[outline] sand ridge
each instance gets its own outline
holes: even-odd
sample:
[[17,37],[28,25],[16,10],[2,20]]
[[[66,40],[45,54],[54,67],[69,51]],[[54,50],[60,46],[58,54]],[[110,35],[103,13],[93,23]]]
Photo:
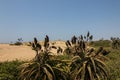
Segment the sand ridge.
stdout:
[[[33,49],[29,46],[25,45],[18,46],[6,44],[0,44],[0,62],[8,61],[17,60],[15,59],[20,60],[30,60],[34,58],[36,54],[34,50],[31,50]],[[54,43],[55,46],[59,47],[59,46],[63,48],[64,50],[66,46],[65,47],[65,42],[63,41],[56,41],[51,43]],[[55,50],[52,51],[56,54]]]
[[3,61],[10,61],[18,59],[19,60],[29,60],[33,58],[34,58],[35,54],[35,52],[30,48],[32,47],[26,46],[13,46],[15,45],[10,46],[9,44],[0,44],[0,62]]

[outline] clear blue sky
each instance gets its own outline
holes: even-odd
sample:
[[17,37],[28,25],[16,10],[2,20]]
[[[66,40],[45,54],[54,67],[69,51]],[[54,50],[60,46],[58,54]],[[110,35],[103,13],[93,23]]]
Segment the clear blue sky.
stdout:
[[54,40],[58,39],[62,39],[64,40],[69,39],[72,37],[70,36],[77,35],[86,34],[88,30],[94,37],[94,39],[98,39],[102,38],[109,39],[111,36],[120,37],[120,0],[0,0],[0,43],[3,42],[7,42],[14,41],[18,40],[16,39],[22,37],[24,41],[29,41],[33,40],[33,37],[37,37],[38,39],[42,40],[46,34],[50,36],[50,39]]

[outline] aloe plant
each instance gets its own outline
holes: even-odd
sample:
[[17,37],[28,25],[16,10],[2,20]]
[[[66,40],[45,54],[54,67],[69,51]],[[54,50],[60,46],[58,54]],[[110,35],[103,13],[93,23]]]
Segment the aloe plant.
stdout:
[[106,67],[106,65],[103,61],[96,57],[93,57],[87,56],[81,59],[79,56],[75,56],[75,58],[74,56],[70,65],[71,69],[70,71],[71,73],[71,79],[74,80],[103,80],[101,79],[106,80],[108,79],[107,65]]
[[[47,65],[47,61],[49,60],[49,51],[47,49],[49,42],[48,40],[46,42],[45,40],[45,44],[44,48],[45,46],[45,50],[42,54],[42,52],[39,53],[39,50],[41,50],[41,45],[38,43],[37,38],[34,38],[34,43],[32,43],[32,47],[34,51],[35,49],[36,53],[36,59],[33,61],[26,63],[21,66],[22,70],[21,71],[20,78],[18,79],[23,80],[56,80],[55,77],[55,75],[52,67],[48,64]],[[44,39],[46,40],[46,38]],[[48,39],[48,36],[47,38]]]
[[56,64],[53,62],[57,60],[54,60],[50,59],[50,54],[49,56],[50,51],[49,42],[49,37],[47,36],[45,37],[44,46],[44,50],[43,52],[39,51],[41,50],[41,45],[38,43],[37,38],[34,38],[34,42],[32,44],[33,51],[34,49],[36,52],[36,59],[27,63],[26,63],[22,65],[21,66],[20,68],[22,69],[20,73],[20,75],[19,80],[62,80],[60,79],[64,80],[67,80],[66,75],[65,77],[66,73],[62,71],[64,70],[62,69],[61,69],[54,65],[60,64],[57,62]]
[[38,62],[32,62],[30,63],[31,62],[24,64],[22,67],[22,69],[21,74],[19,79],[22,80],[55,80],[55,75],[53,71],[53,70],[50,65],[46,64],[41,64]]
[[115,38],[117,37],[111,37],[112,44],[112,48],[115,49],[119,49],[120,47],[120,41],[119,37]]
[[92,47],[91,49],[87,49],[87,41],[88,43],[91,38],[92,40],[92,34],[91,37],[89,31],[87,35],[83,37],[82,35],[79,37],[73,36],[70,42],[68,39],[66,43],[67,48],[65,52],[69,55],[73,55],[70,57],[73,57],[72,60],[64,60],[56,59],[55,55],[53,59],[49,53],[51,53],[50,50],[50,48],[53,48],[57,50],[58,53],[63,51],[62,50],[59,46],[58,51],[57,48],[57,47],[49,45],[49,37],[46,35],[44,42],[44,49],[45,50],[41,51],[41,47],[42,47],[38,42],[36,38],[34,38],[34,42],[32,43],[32,47],[36,52],[36,57],[38,57],[34,60],[24,64],[20,67],[22,68],[20,75],[20,80],[103,80],[107,80],[108,77],[107,68],[105,64],[103,59],[104,57],[99,54],[105,54],[108,52],[104,50],[103,47],[100,47],[96,52]]
[[32,44],[32,49],[35,50],[36,53],[35,60],[40,61],[39,50],[41,50],[41,45],[38,43],[37,38],[34,38],[34,42],[30,44]]
[[72,53],[73,57],[72,62],[71,61],[70,68],[70,72],[71,80],[99,80],[104,79],[102,80],[107,80],[108,77],[107,68],[105,64],[103,59],[104,57],[105,56],[100,56],[100,54],[105,54],[108,52],[104,50],[103,47],[101,47],[96,51],[92,48],[88,50],[87,48],[87,44],[90,38],[91,39],[92,37],[89,38],[90,34],[88,31],[87,36],[84,36],[84,39],[82,35],[81,36],[77,38],[73,37],[72,39],[75,39],[70,41],[72,42],[68,41],[66,43],[67,49],[66,49],[68,53],[66,54],[71,55]]

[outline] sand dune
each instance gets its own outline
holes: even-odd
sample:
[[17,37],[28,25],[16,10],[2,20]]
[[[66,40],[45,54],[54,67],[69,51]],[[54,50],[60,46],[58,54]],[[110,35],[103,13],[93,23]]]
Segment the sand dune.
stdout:
[[[21,60],[30,60],[34,58],[36,54],[34,50],[32,50],[30,46],[22,45],[23,46],[18,46],[12,45],[12,46],[8,44],[0,44],[0,62],[7,61],[11,61],[16,59]],[[62,41],[56,41],[51,43],[54,43],[55,46],[59,47],[59,46],[63,48],[64,50],[65,48],[65,43]],[[55,50],[52,51],[56,54]]]
[[34,58],[35,54],[35,52],[28,46],[11,46],[8,44],[0,44],[0,62],[3,61],[11,61],[16,59],[21,60],[29,60],[33,58]]

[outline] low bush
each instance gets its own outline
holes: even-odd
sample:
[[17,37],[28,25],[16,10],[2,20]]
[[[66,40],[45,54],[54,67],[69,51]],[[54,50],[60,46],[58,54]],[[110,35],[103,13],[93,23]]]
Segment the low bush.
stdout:
[[110,72],[109,79],[110,80],[120,80],[120,50],[117,50],[111,49],[111,53],[108,55],[107,56],[110,60],[107,62],[106,62]]
[[90,42],[90,46],[91,45],[95,47],[101,47],[99,46],[106,47],[111,47],[111,42],[108,40],[101,40],[97,41],[94,41]]
[[18,67],[23,63],[25,62],[21,62],[17,60],[9,62],[8,61],[4,62],[1,62],[0,65],[0,80],[18,80],[19,73],[20,69]]

